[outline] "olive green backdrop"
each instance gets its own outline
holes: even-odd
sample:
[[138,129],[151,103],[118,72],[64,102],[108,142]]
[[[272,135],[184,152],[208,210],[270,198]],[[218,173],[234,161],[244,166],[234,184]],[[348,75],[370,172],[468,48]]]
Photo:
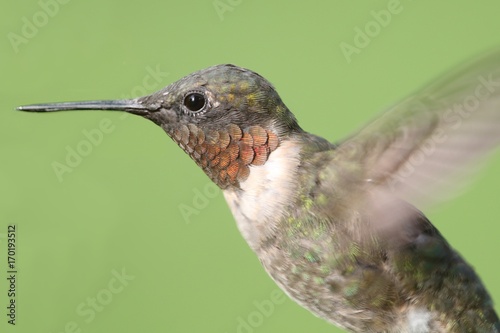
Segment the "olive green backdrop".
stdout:
[[[340,1],[284,2],[257,0],[156,1],[34,0],[1,4],[0,60],[0,192],[0,332],[204,332],[208,333],[299,332],[342,332],[283,297],[240,235],[223,198],[198,168],[157,126],[137,117],[108,112],[30,114],[13,111],[17,105],[41,102],[119,98],[150,93],[191,72],[217,63],[233,63],[256,70],[272,82],[305,129],[334,140],[343,138],[387,107],[454,65],[500,44],[500,4],[496,1]],[[464,194],[426,213],[456,248],[475,266],[496,302],[500,305],[500,241],[500,154],[495,155]],[[7,225],[16,224],[16,265],[17,271],[16,326],[8,325]],[[368,38],[356,36],[368,29]]]

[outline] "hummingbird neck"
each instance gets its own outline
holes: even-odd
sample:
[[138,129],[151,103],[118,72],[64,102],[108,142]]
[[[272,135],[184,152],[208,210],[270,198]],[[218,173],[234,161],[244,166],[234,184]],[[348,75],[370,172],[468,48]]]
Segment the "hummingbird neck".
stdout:
[[239,229],[249,245],[255,251],[260,251],[261,247],[277,232],[276,224],[286,213],[298,192],[297,174],[300,166],[302,145],[296,138],[288,138],[282,142],[278,148],[270,155],[268,160],[264,165],[252,167],[249,177],[241,183],[240,189],[229,188],[223,191],[226,200],[236,220]]
[[282,138],[278,147],[272,152],[264,165],[252,167],[248,178],[240,183],[240,188],[229,188],[223,191],[226,200],[234,216],[240,231],[252,249],[258,253],[265,251],[267,246],[276,238],[276,234],[282,230],[278,225],[282,220],[292,216],[297,209],[297,205],[301,205],[304,196],[307,192],[309,187],[315,185],[315,164],[311,162],[314,155],[319,152],[334,149],[335,146],[324,139],[305,132],[297,132]]
[[204,130],[196,125],[189,123],[167,131],[172,138],[203,170],[222,190],[230,187],[239,188],[241,183],[249,177],[250,167],[264,165],[273,151],[281,144],[277,133],[257,125],[244,128],[235,124],[231,124],[223,129]]

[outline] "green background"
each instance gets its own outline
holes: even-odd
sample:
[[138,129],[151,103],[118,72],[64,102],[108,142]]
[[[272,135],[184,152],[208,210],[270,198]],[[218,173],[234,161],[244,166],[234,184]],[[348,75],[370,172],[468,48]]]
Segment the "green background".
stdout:
[[[291,301],[271,297],[276,288],[240,235],[221,194],[210,192],[201,199],[196,191],[212,190],[208,179],[184,153],[153,123],[111,112],[28,114],[13,111],[17,105],[41,102],[116,98],[152,92],[187,74],[210,65],[229,62],[256,70],[272,82],[305,129],[333,140],[341,139],[396,101],[463,60],[500,44],[499,1],[400,1],[401,10],[348,64],[338,45],[343,42],[353,44],[354,30],[374,20],[371,11],[386,9],[389,1],[307,1],[220,0],[227,11],[218,13],[213,1],[120,1],[74,0],[44,9],[52,14],[48,17],[39,1],[2,2],[0,42],[0,154],[0,332],[204,332],[209,333],[298,332],[341,332]],[[464,194],[426,213],[447,238],[476,268],[500,308],[499,232],[500,228],[500,155],[495,155]],[[18,268],[17,326],[7,325],[6,234],[8,224],[17,224]],[[60,182],[52,167],[54,161],[64,163],[68,146],[73,149],[86,140],[83,131],[97,129],[102,119],[109,119],[113,128]],[[32,22],[35,16],[40,27],[14,48],[8,36],[22,36],[26,20]],[[134,277],[118,293],[112,271],[122,272]],[[96,298],[105,304],[91,317],[89,299]],[[189,206],[197,212],[185,219],[179,208]],[[154,81],[148,76],[153,69],[163,73]]]

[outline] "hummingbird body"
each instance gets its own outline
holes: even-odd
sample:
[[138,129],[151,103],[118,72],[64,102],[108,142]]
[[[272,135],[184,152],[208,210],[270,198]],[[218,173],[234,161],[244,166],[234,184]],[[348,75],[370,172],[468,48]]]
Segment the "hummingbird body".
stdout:
[[371,238],[377,231],[361,232],[372,228],[363,211],[352,207],[350,196],[359,196],[356,191],[368,191],[370,184],[353,184],[352,179],[360,178],[357,174],[361,168],[343,163],[334,146],[322,139],[304,133],[308,140],[290,139],[283,143],[269,158],[268,162],[241,184],[241,190],[224,190],[224,194],[244,238],[256,253],[267,272],[288,295],[310,311],[336,325],[354,332],[470,332],[470,327],[476,327],[478,332],[497,332],[498,320],[492,306],[492,302],[476,274],[450,246],[426,218],[415,209],[411,222],[406,222],[403,230],[398,231],[399,239],[392,244]]
[[[304,131],[269,82],[257,73],[232,65],[218,65],[194,73],[151,95],[131,100],[76,102],[24,106],[17,109],[25,111],[91,110],[96,109],[125,111],[147,118],[161,127],[222,190],[243,236],[271,277],[294,300],[318,316],[351,332],[423,333],[427,332],[460,333],[471,332],[500,333],[500,323],[491,299],[476,273],[451,247],[433,225],[413,204],[434,191],[455,168],[484,155],[500,142],[500,59],[499,51],[475,61],[397,105],[387,113],[348,139],[336,144]],[[478,93],[478,106],[466,116],[453,106],[468,97],[471,90]]]

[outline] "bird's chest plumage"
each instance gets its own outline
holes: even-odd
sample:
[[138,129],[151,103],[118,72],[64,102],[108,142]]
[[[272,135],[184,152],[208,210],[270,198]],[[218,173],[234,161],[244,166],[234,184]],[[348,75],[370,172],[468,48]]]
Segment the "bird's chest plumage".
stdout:
[[[363,222],[355,209],[348,205],[349,196],[356,191],[353,186],[344,186],[341,168],[329,167],[325,174],[316,170],[321,164],[330,162],[323,158],[304,160],[299,159],[301,146],[292,141],[287,141],[278,148],[264,165],[251,168],[247,181],[241,184],[241,190],[225,190],[224,194],[244,238],[256,253],[267,272],[290,297],[317,315],[339,326],[356,332],[370,326],[385,332],[388,324],[387,313],[393,311],[397,296],[395,291],[388,289],[386,278],[367,266],[358,266],[360,259],[375,265],[384,260],[379,248],[373,246],[361,247],[356,235],[363,227]],[[317,187],[322,180],[329,191]]]
[[[316,210],[318,206],[314,201],[326,199],[311,197],[311,192],[316,184],[316,174],[307,169],[311,167],[299,159],[301,146],[292,141],[286,141],[272,154],[264,165],[251,168],[249,177],[241,186],[241,190],[225,190],[224,195],[235,218],[239,229],[247,242],[256,253],[267,272],[289,296],[322,317],[330,316],[342,307],[342,296],[332,292],[327,282],[328,278],[337,273],[332,262],[345,260],[345,265],[349,260],[349,251],[355,251],[352,247],[343,250],[337,247],[342,243],[335,239],[339,236],[332,227],[331,221],[322,221],[317,219]],[[339,325],[341,320],[332,320]],[[329,205],[326,201],[322,205]]]
[[251,167],[249,177],[240,184],[241,189],[228,189],[224,191],[224,195],[237,223],[238,228],[251,248],[258,253],[259,248],[277,233],[277,224],[286,214],[287,210],[293,204],[293,200],[296,196],[299,186],[296,175],[300,164],[299,156],[301,147],[295,142],[290,140],[284,142],[270,156],[264,165]]

